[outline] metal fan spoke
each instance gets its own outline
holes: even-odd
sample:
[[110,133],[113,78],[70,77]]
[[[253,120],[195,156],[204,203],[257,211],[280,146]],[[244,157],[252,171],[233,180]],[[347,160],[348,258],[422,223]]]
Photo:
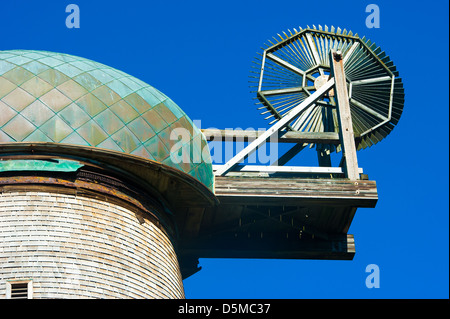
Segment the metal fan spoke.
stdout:
[[278,56],[271,53],[267,53],[267,58],[271,59],[274,62],[290,71],[295,73],[299,75],[303,75],[303,70],[292,64],[291,61],[281,58]]
[[304,38],[299,38],[295,43],[302,53],[301,56],[302,56],[302,60],[306,66],[306,69],[308,69],[316,65],[313,57],[309,47],[308,46]]

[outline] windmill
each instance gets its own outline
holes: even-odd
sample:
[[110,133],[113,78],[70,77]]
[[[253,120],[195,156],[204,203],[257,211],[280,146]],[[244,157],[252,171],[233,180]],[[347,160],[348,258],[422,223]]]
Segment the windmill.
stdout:
[[[93,61],[65,54],[43,51],[13,50],[0,52],[0,132],[0,234],[7,239],[3,245],[8,266],[1,269],[0,296],[50,298],[70,296],[184,298],[183,279],[198,272],[198,258],[352,259],[355,253],[355,238],[347,232],[358,207],[375,207],[378,199],[376,183],[368,179],[359,166],[356,152],[379,142],[391,132],[401,116],[404,100],[403,84],[390,58],[372,42],[344,30],[319,26],[281,34],[264,49],[258,62],[255,86],[259,109],[271,125],[266,131],[202,130],[203,134],[172,100],[153,87],[123,72]],[[209,154],[203,153],[208,140],[234,141],[247,140],[249,144],[223,165],[212,165]],[[271,165],[243,165],[246,158],[266,143],[294,144]],[[285,165],[308,145],[317,149],[318,167],[290,166]],[[190,140],[182,146],[171,139],[171,132],[178,127],[188,131]],[[181,163],[172,160],[171,155],[191,144],[188,159],[202,158]],[[342,152],[340,167],[331,167],[331,152]]]
[[[297,143],[273,165],[267,168],[240,167],[239,171],[257,170],[271,172],[301,172],[306,170],[283,166],[306,146],[316,144],[320,167],[331,167],[330,152],[344,150],[341,164],[344,168],[347,177],[358,180],[360,171],[357,165],[356,150],[367,148],[377,143],[387,136],[398,122],[403,110],[404,98],[403,84],[394,64],[382,49],[367,39],[344,29],[312,26],[314,27],[284,32],[271,40],[258,59],[255,85],[259,108],[271,127],[224,165],[216,168],[216,175],[225,175],[272,136],[278,134],[279,141],[297,139]],[[319,173],[333,173],[342,171],[331,169],[315,170]]]
[[[358,207],[376,207],[378,195],[375,181],[369,179],[358,164],[357,151],[372,146],[386,137],[398,122],[403,110],[404,98],[403,83],[393,62],[376,44],[345,29],[313,26],[308,28],[283,32],[272,39],[256,60],[256,70],[252,74],[258,109],[270,125],[265,131],[202,129],[208,141],[248,141],[247,145],[223,165],[214,165],[215,179],[215,193],[221,204],[213,214],[214,218],[208,218],[208,209],[202,213],[203,221],[196,234],[208,235],[209,243],[195,256],[204,257],[283,258],[296,259],[352,259],[355,253],[355,238],[347,232]],[[271,165],[244,164],[244,160],[266,143],[286,143],[291,147]],[[317,148],[318,166],[310,167],[285,165],[307,146]],[[338,167],[332,167],[330,156],[334,151],[343,153]]]

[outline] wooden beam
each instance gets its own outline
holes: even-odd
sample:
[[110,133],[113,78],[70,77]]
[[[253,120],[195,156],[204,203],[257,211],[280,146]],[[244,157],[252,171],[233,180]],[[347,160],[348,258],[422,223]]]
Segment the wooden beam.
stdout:
[[345,179],[313,179],[294,177],[289,178],[265,177],[237,177],[215,176],[215,193],[221,204],[263,205],[264,203],[268,205],[294,205],[305,206],[309,205],[332,206],[375,207],[378,200],[378,195],[375,181],[362,180],[356,182]]
[[[336,145],[340,144],[339,134],[335,132],[309,132],[288,131],[279,133],[282,135],[278,138],[277,142],[282,143],[299,143],[332,144]],[[266,131],[246,130],[231,130],[209,129],[201,129],[207,141],[222,141],[233,142],[240,141],[249,142],[253,141],[263,134]]]
[[343,152],[343,156],[345,156],[345,169],[346,177],[352,180],[359,180],[358,166],[352,120],[346,82],[345,74],[343,64],[342,55],[340,51],[330,50],[330,55],[331,73],[335,81],[335,94],[336,98],[339,128],[339,133]]
[[[253,165],[236,165],[235,170],[242,172],[252,172],[275,173],[297,173],[320,174],[345,174],[343,168],[339,167],[315,167],[293,166],[275,166]],[[219,171],[223,165],[213,165],[213,170]],[[358,168],[358,173],[363,173],[362,168]]]

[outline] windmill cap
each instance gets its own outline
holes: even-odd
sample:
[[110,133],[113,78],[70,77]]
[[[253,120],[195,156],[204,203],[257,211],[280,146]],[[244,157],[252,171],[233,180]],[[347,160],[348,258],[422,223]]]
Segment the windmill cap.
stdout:
[[[205,137],[181,108],[162,92],[140,80],[114,68],[83,58],[66,54],[43,51],[12,50],[0,52],[0,145],[15,143],[45,143],[85,147],[123,153],[156,163],[160,163],[189,175],[199,181],[212,192],[214,177],[209,152],[201,152],[208,145]],[[171,133],[178,127],[186,132],[183,137]],[[172,156],[179,153],[185,155],[181,158]]]

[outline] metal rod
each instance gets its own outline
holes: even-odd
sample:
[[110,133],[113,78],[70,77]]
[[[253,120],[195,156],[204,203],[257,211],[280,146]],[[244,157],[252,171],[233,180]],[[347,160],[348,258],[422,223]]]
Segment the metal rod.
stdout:
[[298,75],[304,76],[304,72],[298,68],[291,64],[279,58],[273,54],[271,53],[267,53],[269,54],[265,55],[273,61],[282,66],[283,66],[288,69],[295,73],[300,74]]
[[391,76],[382,76],[384,77],[380,77],[374,78],[366,79],[355,81],[351,81],[352,85],[365,84],[374,83],[382,81],[386,81],[391,80]]

